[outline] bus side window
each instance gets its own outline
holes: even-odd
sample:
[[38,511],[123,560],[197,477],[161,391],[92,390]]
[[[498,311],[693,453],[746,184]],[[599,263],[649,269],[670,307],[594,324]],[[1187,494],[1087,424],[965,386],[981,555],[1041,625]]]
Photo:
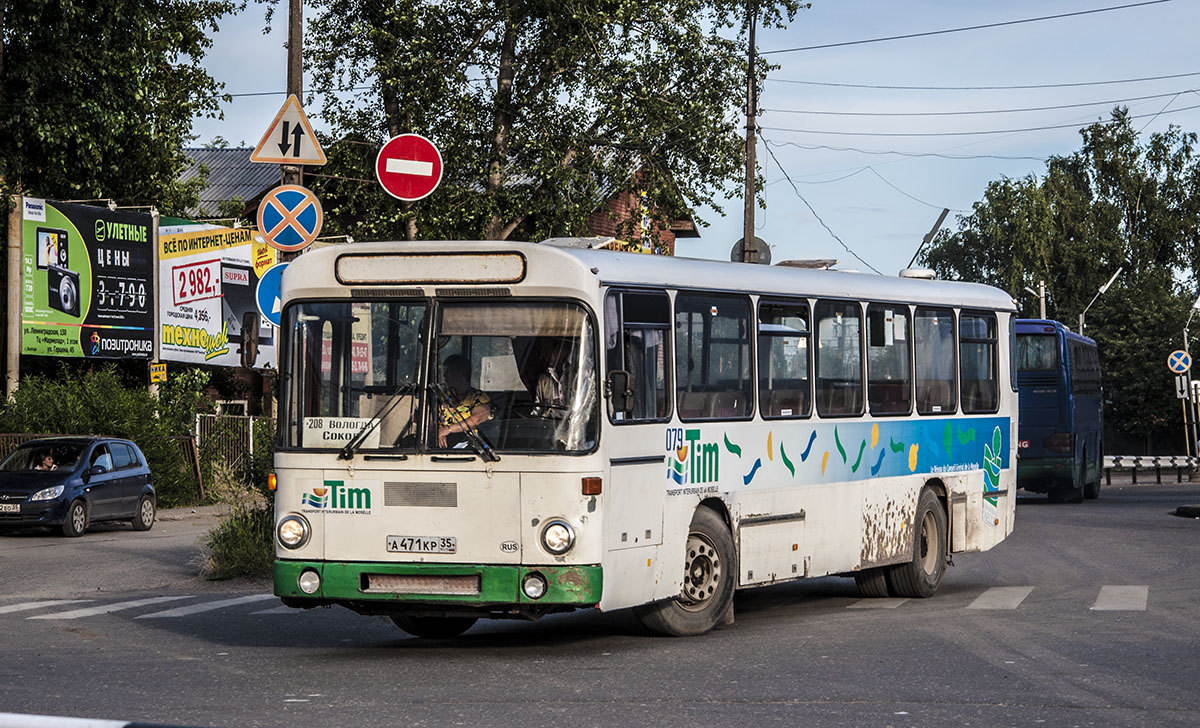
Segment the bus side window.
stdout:
[[667,333],[670,319],[670,303],[666,294],[623,291],[608,292],[605,304],[605,334],[606,362],[608,371],[626,371],[629,375],[629,388],[633,392],[632,409],[615,411],[609,398],[609,412],[611,420],[620,422],[665,420],[670,416],[667,373],[668,367]]
[[962,392],[962,408],[964,413],[996,412],[998,408],[997,359],[997,326],[994,314],[963,312],[960,318],[960,340],[959,355]]
[[750,335],[751,310],[749,301],[746,297],[704,293],[680,293],[676,298],[675,330],[676,374],[680,416],[681,420],[704,419],[747,419],[753,414],[752,370]]
[[807,302],[773,302],[760,302],[758,321],[758,368],[760,413],[763,418],[791,418],[808,417],[811,413],[809,339],[809,315]]
[[918,307],[914,316],[916,404],[918,413],[923,415],[938,414],[952,414],[956,411],[954,331],[954,315],[950,309]]
[[894,305],[870,304],[868,308],[867,328],[868,338],[868,401],[871,415],[908,415],[911,410],[910,341],[908,308]]
[[815,329],[817,337],[815,382],[817,412],[822,416],[842,416],[863,414],[862,337],[862,310],[858,302],[820,301],[815,306]]

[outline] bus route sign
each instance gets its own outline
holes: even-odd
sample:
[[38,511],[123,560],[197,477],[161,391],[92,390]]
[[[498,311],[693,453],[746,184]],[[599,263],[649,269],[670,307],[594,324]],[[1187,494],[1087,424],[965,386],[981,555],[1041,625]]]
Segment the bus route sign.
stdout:
[[1177,374],[1184,374],[1188,372],[1191,363],[1190,356],[1187,352],[1180,350],[1175,350],[1169,356],[1167,362],[1170,371]]

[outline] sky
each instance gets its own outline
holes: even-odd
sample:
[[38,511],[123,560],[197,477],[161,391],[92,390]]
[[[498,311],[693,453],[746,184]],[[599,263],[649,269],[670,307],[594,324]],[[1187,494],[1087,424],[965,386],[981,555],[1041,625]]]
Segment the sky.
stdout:
[[[944,207],[951,210],[944,226],[957,229],[959,216],[969,214],[991,180],[1043,174],[1047,157],[1078,151],[1082,126],[1108,119],[1115,102],[1128,106],[1144,138],[1173,124],[1198,133],[1200,108],[1200,59],[1195,52],[1200,24],[1200,1],[1174,0],[1055,19],[881,42],[854,43],[865,40],[1000,23],[1127,5],[1140,0],[1012,0],[1002,4],[959,1],[814,0],[785,30],[759,30],[758,50],[779,67],[768,74],[760,101],[758,160],[765,177],[765,208],[756,212],[756,234],[770,245],[772,260],[836,258],[838,268],[894,275],[908,264]],[[223,105],[224,120],[196,119],[193,128],[199,145],[219,136],[234,144],[256,145],[284,101],[286,1],[265,36],[262,6],[253,4],[238,16],[225,18],[203,63],[229,94],[244,94]],[[680,240],[677,255],[727,260],[734,242],[743,236],[741,195],[724,204],[725,215],[703,207],[696,216],[707,224],[698,240]],[[1138,82],[1102,83],[1182,74],[1196,75]],[[832,44],[845,45],[788,52],[771,52]],[[1056,85],[1052,88],[982,88]]]

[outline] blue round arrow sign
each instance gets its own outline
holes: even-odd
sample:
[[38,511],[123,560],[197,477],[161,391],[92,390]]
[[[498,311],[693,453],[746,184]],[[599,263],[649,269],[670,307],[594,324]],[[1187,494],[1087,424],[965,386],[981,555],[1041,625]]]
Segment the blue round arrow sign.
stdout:
[[282,274],[289,264],[285,262],[276,264],[263,273],[257,285],[256,292],[256,301],[259,311],[264,318],[276,327],[281,327],[281,282]]

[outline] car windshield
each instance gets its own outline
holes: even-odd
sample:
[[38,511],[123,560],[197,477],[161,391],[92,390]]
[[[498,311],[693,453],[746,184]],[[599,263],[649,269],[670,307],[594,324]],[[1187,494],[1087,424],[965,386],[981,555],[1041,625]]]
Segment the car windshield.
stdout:
[[45,470],[73,470],[76,465],[85,446],[78,443],[29,443],[19,447],[0,463],[0,471],[7,472]]

